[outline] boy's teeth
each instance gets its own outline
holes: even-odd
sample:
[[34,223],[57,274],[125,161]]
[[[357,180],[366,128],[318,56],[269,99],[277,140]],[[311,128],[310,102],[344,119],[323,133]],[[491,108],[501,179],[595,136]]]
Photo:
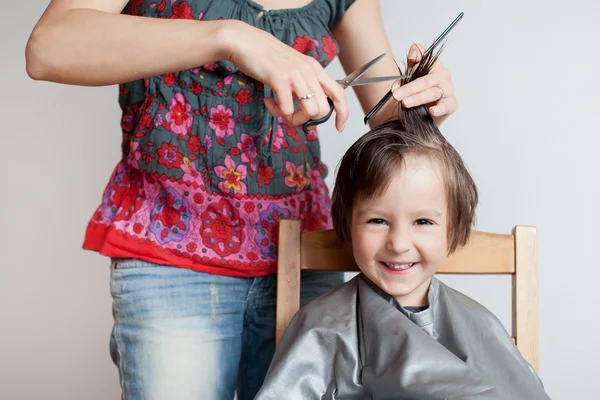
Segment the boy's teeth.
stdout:
[[393,264],[385,262],[386,266],[394,270],[404,270],[408,269],[414,265],[414,263],[400,264]]

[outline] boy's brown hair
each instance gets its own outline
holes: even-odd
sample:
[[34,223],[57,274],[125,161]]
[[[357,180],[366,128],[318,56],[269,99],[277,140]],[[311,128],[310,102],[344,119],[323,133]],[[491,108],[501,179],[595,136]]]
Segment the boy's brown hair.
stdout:
[[448,244],[449,254],[467,242],[475,216],[475,210],[478,200],[477,188],[461,157],[451,144],[443,137],[424,106],[402,110],[402,118],[385,123],[373,129],[353,144],[343,157],[338,170],[332,197],[332,210],[333,224],[339,240],[343,242],[349,241],[352,212],[357,201],[381,195],[386,191],[394,173],[402,166],[407,155],[412,154],[420,154],[430,156],[440,164],[445,184],[448,207]]

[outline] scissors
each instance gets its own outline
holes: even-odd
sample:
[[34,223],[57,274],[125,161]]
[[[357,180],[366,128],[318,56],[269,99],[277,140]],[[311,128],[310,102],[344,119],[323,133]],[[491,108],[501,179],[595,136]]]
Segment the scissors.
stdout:
[[[390,76],[367,78],[359,79],[363,74],[384,57],[387,53],[383,53],[354,71],[341,80],[337,80],[337,83],[341,85],[344,90],[350,87],[367,85],[386,81],[410,78],[411,75],[406,75]],[[303,124],[303,131],[308,135],[310,131],[310,126],[323,123],[329,120],[334,110],[334,103],[328,96],[327,100],[330,107],[328,114],[323,117],[316,119],[311,119]]]

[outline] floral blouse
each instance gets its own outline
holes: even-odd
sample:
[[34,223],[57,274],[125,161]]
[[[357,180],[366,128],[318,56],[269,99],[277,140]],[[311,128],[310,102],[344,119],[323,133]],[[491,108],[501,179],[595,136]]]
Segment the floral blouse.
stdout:
[[[190,69],[126,83],[119,86],[119,101],[122,111],[122,157],[109,180],[102,199],[87,228],[83,247],[111,257],[144,259],[151,262],[222,275],[252,277],[276,272],[278,222],[284,218],[301,219],[303,231],[331,228],[329,193],[324,181],[328,169],[321,161],[317,130],[305,133],[270,115],[263,103],[264,97],[271,96],[271,89],[243,74],[230,61],[220,61]],[[180,18],[202,20],[236,19],[265,30],[298,51],[316,58],[324,67],[336,56],[338,48],[328,29],[342,18],[344,12],[354,0],[316,0],[298,9],[266,10],[252,0],[131,0],[123,13],[158,18]]]

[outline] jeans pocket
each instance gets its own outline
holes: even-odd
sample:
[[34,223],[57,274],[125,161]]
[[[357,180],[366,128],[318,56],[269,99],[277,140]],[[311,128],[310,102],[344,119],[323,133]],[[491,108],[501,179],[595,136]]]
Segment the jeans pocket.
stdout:
[[126,292],[130,293],[140,287],[147,283],[150,284],[154,280],[161,275],[162,269],[168,269],[166,267],[137,259],[125,259],[113,258],[111,260],[110,283],[110,288],[113,299],[120,297]]
[[145,261],[137,259],[113,258],[111,260],[111,269],[114,270],[135,269],[137,268],[160,267],[160,265]]

